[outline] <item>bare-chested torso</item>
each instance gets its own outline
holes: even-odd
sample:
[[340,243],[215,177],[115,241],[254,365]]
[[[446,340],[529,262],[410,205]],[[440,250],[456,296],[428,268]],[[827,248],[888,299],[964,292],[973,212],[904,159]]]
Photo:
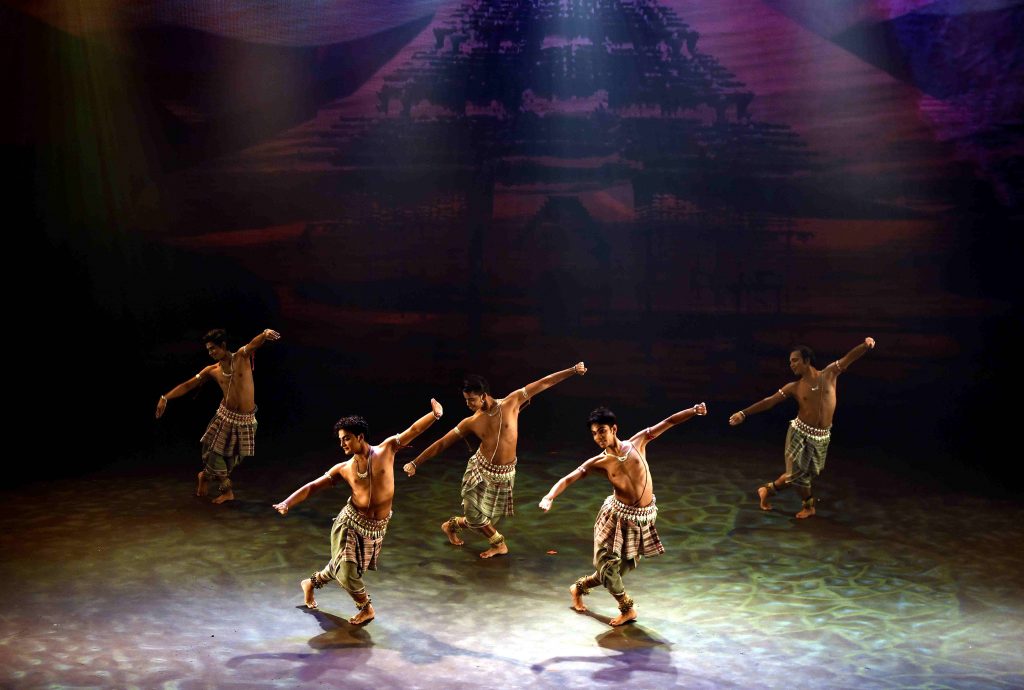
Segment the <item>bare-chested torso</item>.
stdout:
[[[376,520],[386,518],[391,511],[394,495],[394,461],[395,449],[393,443],[386,442],[380,446],[370,446],[370,463],[366,457],[356,456],[349,460],[333,467],[328,473],[333,483],[346,482],[351,488],[353,505],[359,513]],[[359,475],[369,472],[365,479]]]
[[607,453],[597,456],[586,464],[588,470],[598,470],[606,475],[613,488],[616,499],[627,505],[645,507],[651,503],[654,494],[653,483],[646,461],[644,445],[627,441],[622,443],[620,457]]
[[503,399],[496,400],[495,409],[490,412],[479,410],[458,425],[464,435],[467,431],[480,438],[480,452],[490,463],[503,465],[512,464],[516,460],[518,433],[518,419],[524,399],[520,389]]
[[826,429],[831,427],[837,400],[836,393],[837,375],[838,371],[835,364],[831,364],[814,376],[810,377],[810,381],[802,379],[787,384],[782,390],[787,396],[795,399],[799,407],[798,418],[807,425],[820,429]]
[[243,414],[252,413],[256,408],[254,397],[254,385],[252,367],[250,357],[240,351],[234,354],[226,361],[217,363],[206,368],[203,373],[213,379],[218,384],[222,391],[224,406],[229,410]]

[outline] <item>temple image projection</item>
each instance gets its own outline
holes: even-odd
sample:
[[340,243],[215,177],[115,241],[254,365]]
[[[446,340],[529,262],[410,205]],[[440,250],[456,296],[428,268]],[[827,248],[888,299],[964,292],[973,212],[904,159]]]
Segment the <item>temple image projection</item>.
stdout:
[[1014,0],[329,0],[313,3],[172,0],[2,1],[0,144],[8,181],[7,236],[14,244],[9,339],[19,352],[8,402],[26,449],[8,463],[0,525],[0,688],[608,688],[1007,689],[1024,687],[1024,475],[1013,451],[1024,148],[1024,3]]

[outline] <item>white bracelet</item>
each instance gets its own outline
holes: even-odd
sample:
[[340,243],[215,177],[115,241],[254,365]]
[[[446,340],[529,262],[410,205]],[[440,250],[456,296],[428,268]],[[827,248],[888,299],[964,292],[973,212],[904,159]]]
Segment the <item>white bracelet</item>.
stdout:
[[160,399],[166,404],[168,402],[168,398],[164,395],[160,395]]

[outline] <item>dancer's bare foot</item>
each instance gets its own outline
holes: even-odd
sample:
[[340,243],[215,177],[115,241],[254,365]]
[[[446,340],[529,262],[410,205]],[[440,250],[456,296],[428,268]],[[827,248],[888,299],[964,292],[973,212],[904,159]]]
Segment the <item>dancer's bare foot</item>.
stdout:
[[572,607],[575,611],[584,612],[588,610],[583,602],[582,595],[578,592],[576,583],[570,586],[569,590],[572,600]]
[[637,619],[638,615],[635,607],[632,607],[627,611],[612,619],[608,622],[611,626],[616,627]]
[[452,545],[460,546],[464,544],[464,541],[458,537],[456,530],[450,527],[450,521],[447,520],[441,524],[441,529],[445,534]]
[[234,500],[235,497],[232,490],[226,492],[221,494],[211,502],[215,504],[220,504],[224,503],[228,501]]
[[198,497],[206,496],[208,492],[208,487],[206,477],[204,471],[200,471],[197,476],[197,480],[196,495]]
[[505,543],[503,542],[494,546],[479,554],[480,558],[487,559],[499,555],[504,555],[508,553],[508,549]]
[[361,610],[354,616],[349,619],[350,624],[355,625],[359,625],[367,623],[374,618],[375,614],[372,604],[368,604],[365,608]]
[[310,609],[316,609],[318,606],[314,596],[314,590],[311,579],[307,578],[300,582],[300,586],[303,592],[305,605]]
[[804,508],[794,516],[798,519],[802,519],[810,517],[816,514],[816,509],[812,506],[810,507]]
[[772,509],[772,507],[768,502],[768,495],[769,497],[768,487],[762,486],[757,488],[757,494],[759,498],[760,506],[760,510],[768,511]]

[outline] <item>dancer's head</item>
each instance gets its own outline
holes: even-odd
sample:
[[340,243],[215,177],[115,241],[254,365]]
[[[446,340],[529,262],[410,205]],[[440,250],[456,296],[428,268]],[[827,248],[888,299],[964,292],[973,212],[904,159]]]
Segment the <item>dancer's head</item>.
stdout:
[[212,359],[219,361],[231,355],[227,343],[228,337],[227,333],[224,329],[219,328],[208,331],[203,337],[201,341],[204,345],[206,350]]
[[600,448],[605,449],[614,445],[617,437],[617,421],[614,413],[606,407],[602,406],[593,410],[588,417],[587,422],[588,427],[595,442]]
[[805,371],[814,364],[814,353],[812,349],[805,345],[796,345],[791,348],[789,359],[790,368],[796,376],[802,376]]
[[343,451],[347,456],[360,451],[368,434],[368,422],[361,416],[352,415],[343,417],[336,422],[333,428],[338,437],[341,446]]
[[474,412],[480,409],[485,403],[490,391],[488,382],[484,377],[474,374],[467,374],[464,378],[461,389],[465,401],[468,408]]

